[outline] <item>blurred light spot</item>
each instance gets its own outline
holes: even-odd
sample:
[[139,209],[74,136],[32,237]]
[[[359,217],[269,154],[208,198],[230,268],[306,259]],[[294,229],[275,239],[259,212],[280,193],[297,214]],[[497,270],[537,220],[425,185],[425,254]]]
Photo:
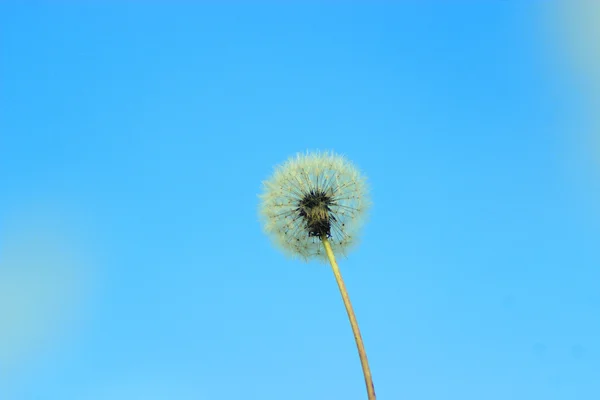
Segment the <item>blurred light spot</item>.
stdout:
[[565,136],[569,145],[573,145],[574,153],[571,161],[576,174],[572,177],[583,184],[584,195],[589,201],[595,214],[600,213],[600,141],[600,0],[558,0],[540,3],[545,19],[547,38],[552,50],[552,62],[560,65],[559,69],[567,73],[559,78],[575,89],[576,97],[573,102],[577,111],[566,129]]
[[40,353],[60,333],[64,333],[81,299],[84,274],[83,265],[73,245],[60,228],[60,224],[51,224],[51,218],[23,214],[12,218],[1,227],[0,236],[0,369],[11,371]]
[[588,82],[592,84],[595,90],[600,90],[600,2],[596,0],[561,0],[557,2],[548,2],[549,6],[556,7],[551,14],[558,31],[563,37],[562,43],[566,46],[567,51],[571,56],[571,60],[574,61],[573,66],[583,73],[587,78]]

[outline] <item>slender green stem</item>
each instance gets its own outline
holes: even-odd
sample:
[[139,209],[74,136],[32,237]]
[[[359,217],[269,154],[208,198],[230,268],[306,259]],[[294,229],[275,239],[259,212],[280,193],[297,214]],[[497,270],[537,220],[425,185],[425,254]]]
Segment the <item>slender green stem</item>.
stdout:
[[345,306],[352,329],[357,347],[362,368],[369,400],[376,400],[376,396],[371,374],[366,353],[357,320],[352,307],[343,279],[330,244],[327,237],[324,235],[320,237],[323,244],[334,274]]

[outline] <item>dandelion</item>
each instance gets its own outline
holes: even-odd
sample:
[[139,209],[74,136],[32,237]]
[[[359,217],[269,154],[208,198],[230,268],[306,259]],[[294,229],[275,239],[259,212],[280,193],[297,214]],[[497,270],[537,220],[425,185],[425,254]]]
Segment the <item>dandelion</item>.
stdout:
[[263,183],[264,190],[261,196],[260,213],[264,223],[264,229],[271,237],[274,243],[289,255],[305,260],[316,259],[330,263],[345,306],[355,339],[362,367],[369,400],[376,398],[366,353],[356,318],[341,274],[333,252],[345,255],[356,242],[357,236],[369,204],[365,179],[351,163],[342,156],[326,152],[315,152],[304,154],[300,154],[277,167],[272,177]]

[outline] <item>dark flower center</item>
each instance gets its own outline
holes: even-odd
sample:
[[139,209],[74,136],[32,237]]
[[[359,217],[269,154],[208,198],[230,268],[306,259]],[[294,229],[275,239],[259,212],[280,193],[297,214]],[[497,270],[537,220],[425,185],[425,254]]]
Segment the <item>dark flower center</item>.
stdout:
[[322,191],[314,191],[312,190],[302,198],[298,203],[297,211],[299,216],[304,219],[309,236],[315,236],[320,237],[324,235],[327,237],[331,237],[331,219],[334,217],[330,215],[330,207],[333,203],[331,196]]

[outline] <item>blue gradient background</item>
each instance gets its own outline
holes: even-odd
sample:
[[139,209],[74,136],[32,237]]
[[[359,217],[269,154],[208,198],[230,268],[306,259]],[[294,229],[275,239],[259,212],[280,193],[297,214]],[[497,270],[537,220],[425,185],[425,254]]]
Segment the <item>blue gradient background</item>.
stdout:
[[152,3],[2,2],[0,10],[0,399],[90,400],[109,399],[366,399],[353,337],[331,272],[326,265],[288,260],[270,245],[257,220],[257,193],[274,166],[296,152],[318,148],[345,153],[369,177],[374,205],[359,248],[340,263],[362,329],[379,399],[513,399],[600,399],[600,245],[598,113],[600,80],[595,76],[599,35],[579,22],[594,2],[489,1],[485,2],[308,3],[304,5]]

